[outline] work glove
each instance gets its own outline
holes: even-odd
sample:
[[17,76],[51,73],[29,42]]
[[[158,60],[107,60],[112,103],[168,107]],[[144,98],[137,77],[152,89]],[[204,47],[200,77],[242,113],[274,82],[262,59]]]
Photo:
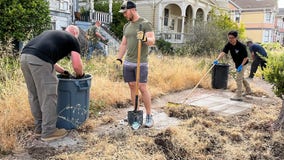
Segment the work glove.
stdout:
[[122,65],[122,60],[118,58],[115,60],[115,67],[118,71],[119,70],[121,65]]
[[219,64],[218,63],[218,60],[214,60],[213,63],[215,65]]
[[64,78],[72,78],[73,77],[71,73],[69,71],[65,70],[63,71],[65,72],[61,73],[61,77]]
[[237,69],[237,72],[241,72],[243,67],[241,64]]
[[106,45],[108,45],[109,40],[107,39],[100,41]]
[[85,73],[83,73],[83,74],[79,76],[80,75],[76,75],[75,79],[81,79],[85,77]]
[[121,65],[122,64],[122,60],[118,58],[117,58],[115,62],[117,63],[115,64]]
[[137,34],[137,39],[142,41],[145,42],[147,41],[147,37],[145,35],[143,31],[138,31]]

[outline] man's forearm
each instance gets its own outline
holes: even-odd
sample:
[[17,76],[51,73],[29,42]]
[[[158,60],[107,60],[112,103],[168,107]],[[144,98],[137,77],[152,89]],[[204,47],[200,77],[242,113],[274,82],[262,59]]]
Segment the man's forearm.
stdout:
[[119,49],[119,52],[117,56],[118,59],[122,59],[126,51],[126,47],[127,46],[121,45]]

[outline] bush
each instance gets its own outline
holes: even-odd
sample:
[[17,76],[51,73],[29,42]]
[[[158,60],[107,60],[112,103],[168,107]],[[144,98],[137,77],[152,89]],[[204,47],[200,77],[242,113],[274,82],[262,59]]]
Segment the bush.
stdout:
[[202,56],[207,55],[211,55],[221,50],[227,41],[227,33],[232,30],[237,30],[239,33],[239,39],[243,39],[244,35],[244,26],[240,25],[238,27],[237,23],[233,22],[228,15],[224,14],[220,15],[215,14],[213,9],[210,14],[210,18],[207,23],[203,24],[204,23],[196,23],[195,25],[190,32],[189,36],[187,37],[188,41],[187,43],[189,47],[190,51],[190,54],[195,55]]
[[268,58],[267,61],[267,66],[264,70],[264,72],[265,80],[273,84],[274,93],[279,97],[283,99],[284,99],[282,96],[284,95],[284,54],[280,52],[273,52],[275,53],[270,53]]
[[172,55],[174,54],[173,49],[173,47],[172,47],[170,42],[165,41],[165,40],[161,38],[157,40],[156,41],[156,45],[160,51],[161,51],[163,55]]

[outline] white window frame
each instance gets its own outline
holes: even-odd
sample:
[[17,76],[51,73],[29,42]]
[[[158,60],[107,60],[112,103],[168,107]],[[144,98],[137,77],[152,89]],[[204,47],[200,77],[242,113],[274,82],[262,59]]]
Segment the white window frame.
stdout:
[[272,37],[273,35],[272,30],[264,30],[263,33],[263,43],[267,43],[272,42]]
[[69,11],[68,2],[69,1],[61,1],[60,4],[60,10],[67,11]]
[[265,15],[264,19],[265,17],[265,23],[271,23],[273,19],[272,16],[272,12],[266,12]]

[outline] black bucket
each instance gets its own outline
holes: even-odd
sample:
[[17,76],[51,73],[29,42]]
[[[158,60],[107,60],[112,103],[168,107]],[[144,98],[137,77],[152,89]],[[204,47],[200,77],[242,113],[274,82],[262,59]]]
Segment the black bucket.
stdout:
[[220,63],[218,64],[217,64],[213,67],[212,76],[212,88],[217,89],[227,89],[228,78],[229,70],[229,66],[228,64]]

